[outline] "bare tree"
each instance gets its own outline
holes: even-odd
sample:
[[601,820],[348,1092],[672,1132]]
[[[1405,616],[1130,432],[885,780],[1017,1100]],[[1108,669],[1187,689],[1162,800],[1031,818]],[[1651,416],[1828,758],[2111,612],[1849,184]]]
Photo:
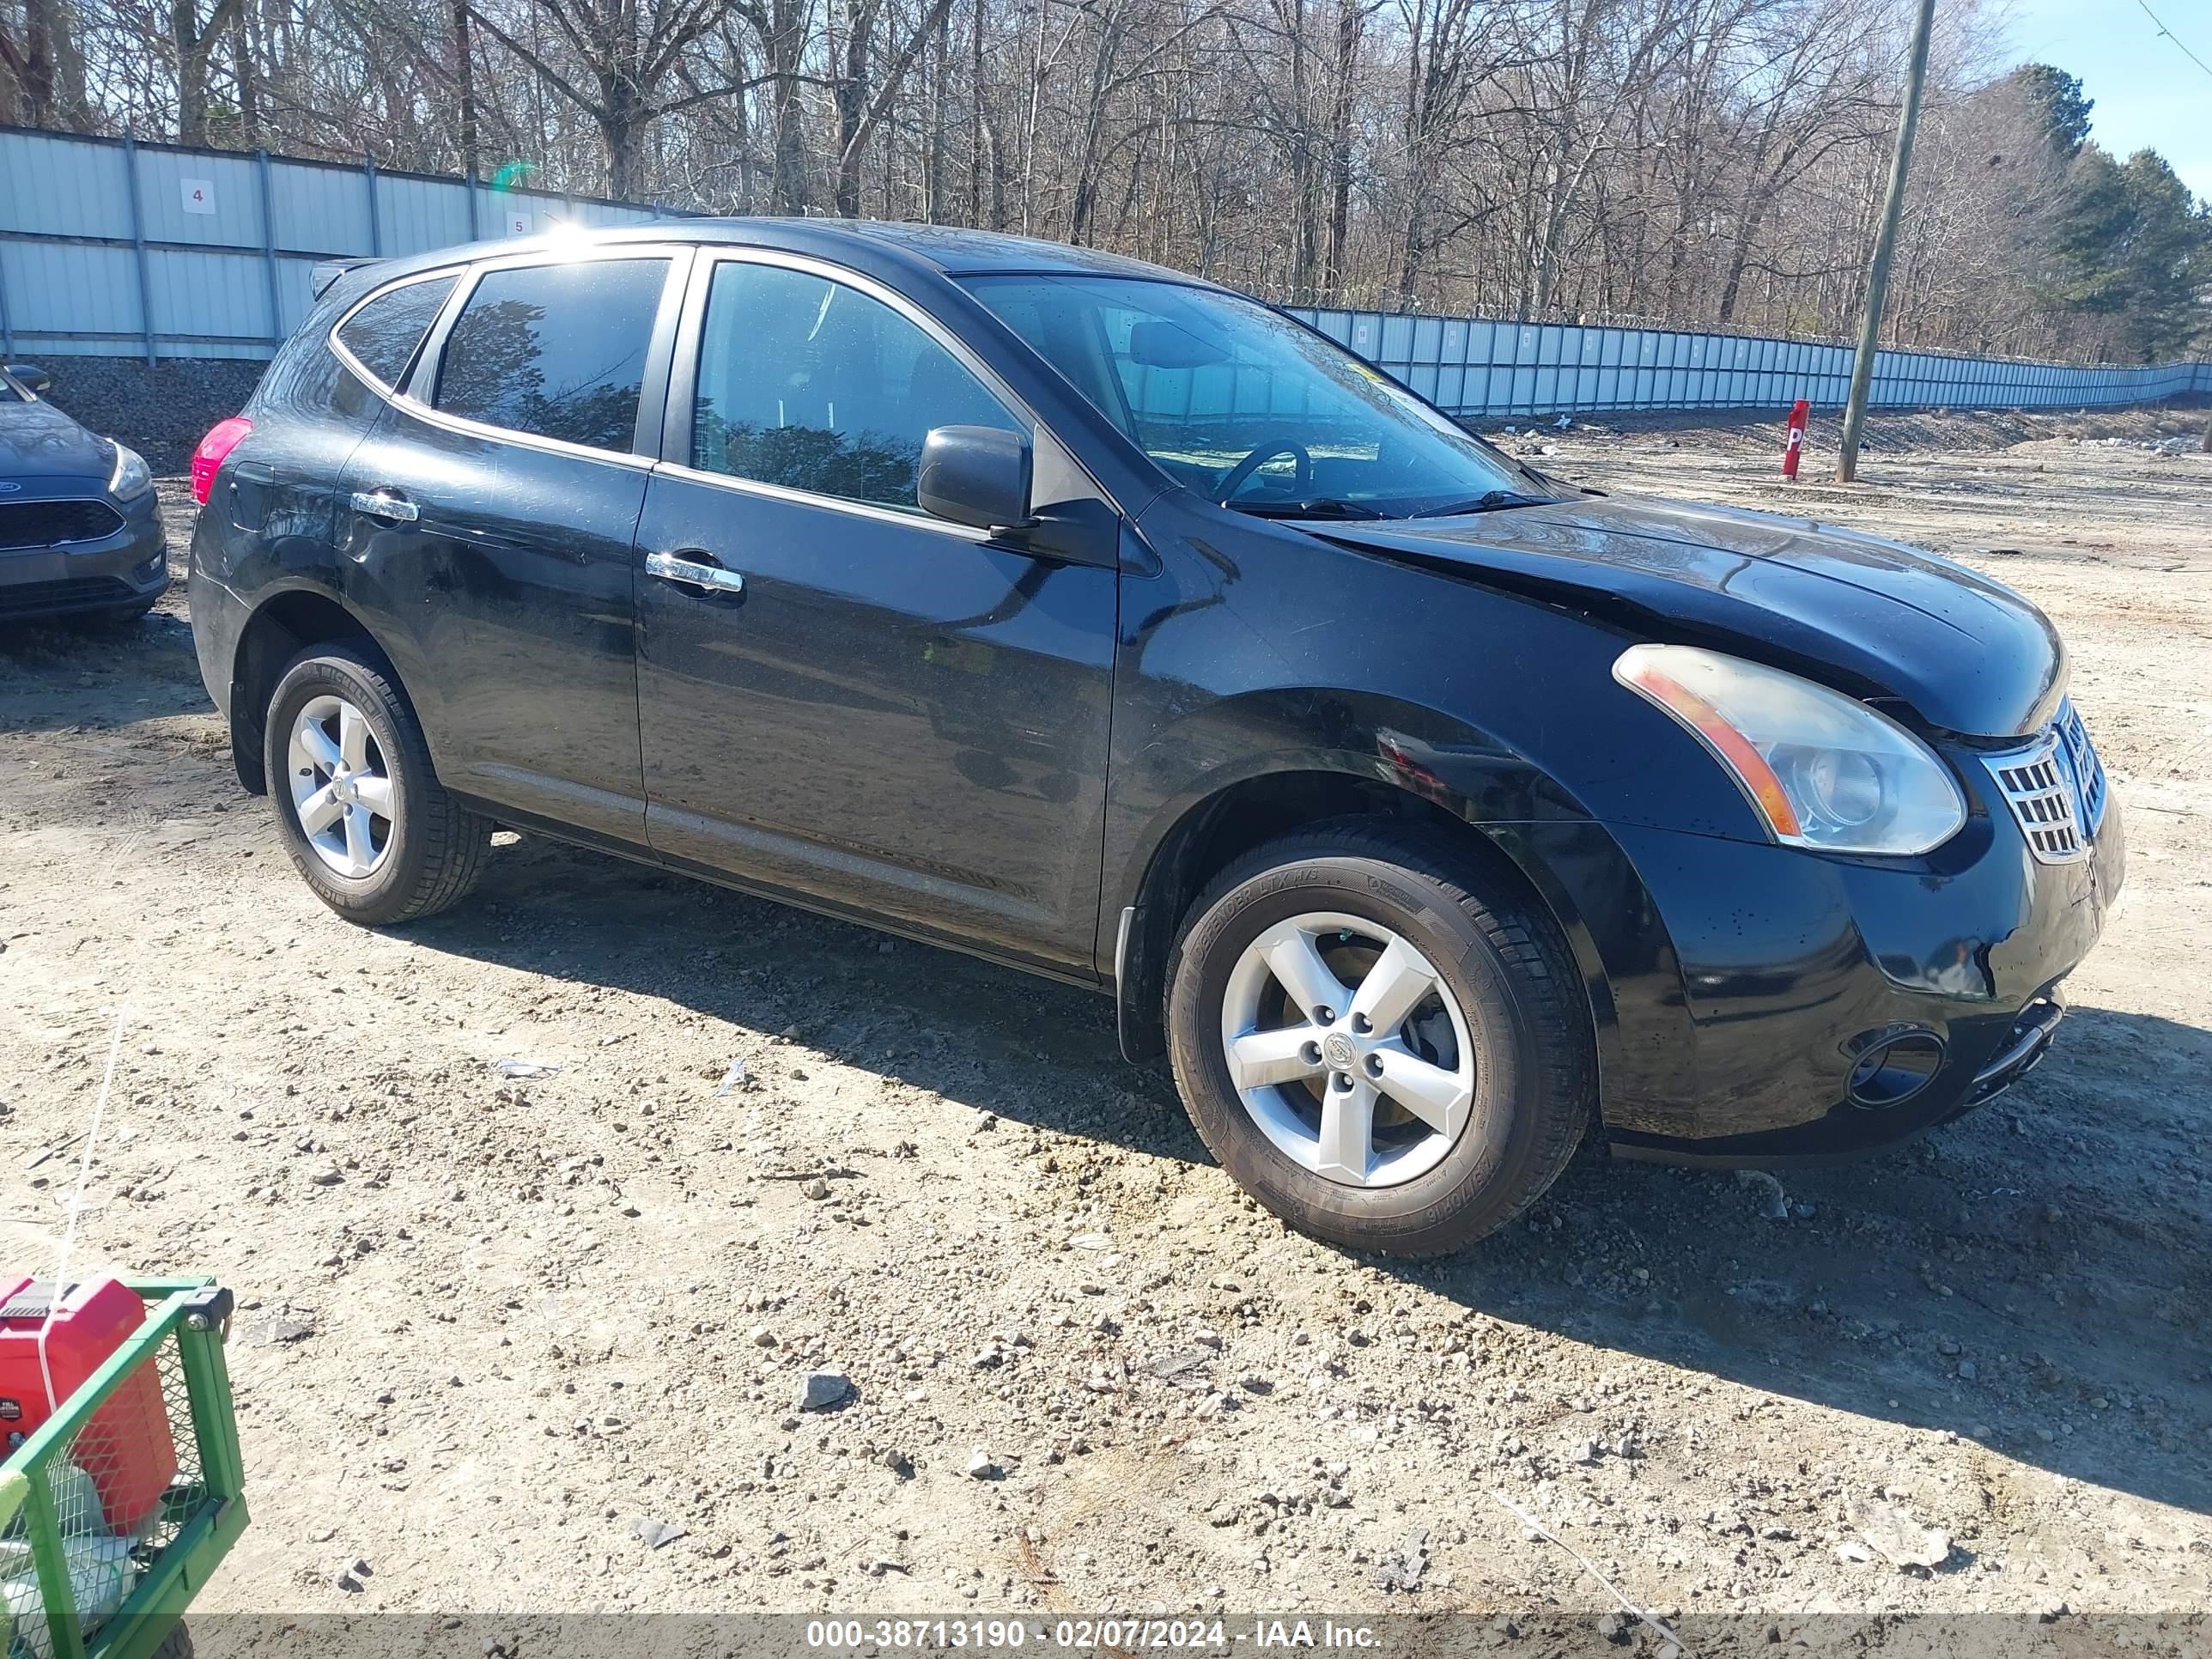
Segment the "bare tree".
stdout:
[[[1908,0],[0,0],[0,118],[276,149],[439,172],[523,173],[534,183],[720,210],[865,214],[1012,228],[1143,255],[1287,301],[1837,335],[1850,325],[1879,207],[1899,88]],[[2067,302],[2053,276],[2066,214],[2081,186],[2081,133],[2053,141],[2040,80],[2006,76],[1997,7],[1948,7],[1941,21],[1887,337],[1931,347],[2035,354],[2124,349],[2128,321]]]
[[635,190],[636,148],[641,131],[663,115],[741,90],[738,85],[676,89],[676,70],[684,53],[719,22],[731,0],[532,0],[532,9],[553,23],[583,72],[572,76],[553,63],[550,54],[520,40],[471,0],[467,9],[492,36],[598,125],[605,145],[607,191],[617,198]]

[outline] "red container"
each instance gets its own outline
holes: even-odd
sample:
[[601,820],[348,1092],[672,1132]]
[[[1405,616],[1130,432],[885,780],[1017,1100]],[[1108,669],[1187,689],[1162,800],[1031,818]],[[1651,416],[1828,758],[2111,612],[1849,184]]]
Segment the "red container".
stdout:
[[[118,1279],[108,1278],[70,1284],[53,1307],[51,1284],[0,1270],[0,1437],[10,1452],[52,1415],[144,1321],[142,1297]],[[151,1516],[176,1472],[175,1451],[155,1364],[141,1364],[88,1420],[70,1454],[97,1489],[107,1528],[118,1535],[134,1532]]]

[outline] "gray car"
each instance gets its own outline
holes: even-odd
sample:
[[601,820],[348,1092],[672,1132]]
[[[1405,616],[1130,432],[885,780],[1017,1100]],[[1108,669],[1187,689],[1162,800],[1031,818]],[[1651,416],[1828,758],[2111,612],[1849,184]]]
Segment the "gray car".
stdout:
[[78,616],[126,621],[147,611],[169,584],[165,541],[149,470],[135,451],[91,432],[41,396],[52,382],[43,369],[12,363],[0,373],[0,623],[35,617]]

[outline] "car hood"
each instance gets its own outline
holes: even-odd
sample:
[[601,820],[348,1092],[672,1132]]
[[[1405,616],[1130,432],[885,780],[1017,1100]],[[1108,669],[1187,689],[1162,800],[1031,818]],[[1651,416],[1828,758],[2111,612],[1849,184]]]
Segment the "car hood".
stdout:
[[2067,675],[2063,647],[2046,617],[2017,592],[1948,561],[1875,538],[1803,520],[1727,508],[1607,497],[1587,498],[1466,516],[1302,526],[1333,542],[1450,570],[1599,615],[1651,638],[1711,645],[1802,672],[1861,696],[1901,701],[1929,725],[1960,733],[2002,738],[2035,731],[2051,716]]
[[7,401],[0,401],[0,480],[27,485],[58,479],[106,481],[113,465],[113,448],[52,404],[41,400],[25,404],[6,394]]

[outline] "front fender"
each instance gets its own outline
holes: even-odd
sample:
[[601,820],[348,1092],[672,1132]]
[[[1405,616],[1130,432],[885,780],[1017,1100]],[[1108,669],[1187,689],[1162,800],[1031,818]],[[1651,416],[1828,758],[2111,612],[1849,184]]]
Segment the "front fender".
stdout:
[[1173,497],[1146,514],[1144,533],[1162,557],[1158,576],[1125,580],[1102,888],[1101,969],[1117,981],[1139,1053],[1179,913],[1211,871],[1163,880],[1161,860],[1176,860],[1196,817],[1256,781],[1297,773],[1346,781],[1336,799],[1418,797],[1476,836],[1548,908],[1574,957],[1591,1015],[1608,1116],[1694,1097],[1694,1054],[1673,942],[1613,824],[1651,818],[1723,836],[1753,830],[1741,793],[1680,729],[1613,681],[1609,666],[1626,640],[1617,629],[1572,610],[1323,543],[1284,526],[1178,507]]
[[[1149,852],[1123,866],[1109,890],[1122,923],[1114,930],[1115,959],[1101,965],[1120,993],[1124,1044],[1134,1059],[1152,1051],[1156,995],[1178,917],[1154,913],[1161,895],[1177,885],[1161,864],[1192,842],[1194,824],[1253,782],[1280,777],[1337,777],[1425,799],[1477,835],[1544,905],[1572,956],[1595,1037],[1606,1118],[1611,1127],[1674,1127],[1681,1101],[1695,1096],[1694,1048],[1674,951],[1656,908],[1614,833],[1587,814],[1562,784],[1491,738],[1460,724],[1445,742],[1439,724],[1401,706],[1370,723],[1365,749],[1286,744],[1198,774],[1144,826],[1140,845]],[[1337,714],[1382,715],[1372,700],[1339,694]],[[1261,698],[1234,712],[1246,724],[1267,717]],[[1211,745],[1188,732],[1194,750]]]
[[1108,872],[1107,892],[1126,903],[1142,884],[1145,865],[1181,819],[1211,799],[1254,779],[1292,773],[1330,774],[1382,784],[1427,799],[1471,824],[1588,820],[1592,815],[1563,785],[1494,734],[1443,712],[1389,696],[1345,689],[1273,687],[1212,699],[1156,722],[1142,750],[1116,759],[1122,857]]

